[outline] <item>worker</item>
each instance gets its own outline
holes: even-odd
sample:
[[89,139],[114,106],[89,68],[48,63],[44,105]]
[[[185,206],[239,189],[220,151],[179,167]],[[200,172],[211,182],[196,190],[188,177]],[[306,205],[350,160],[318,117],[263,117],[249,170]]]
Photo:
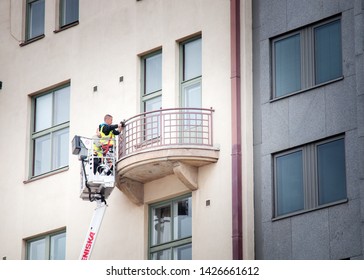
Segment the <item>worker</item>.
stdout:
[[103,123],[99,125],[100,141],[102,147],[104,157],[108,152],[113,152],[113,147],[115,143],[115,135],[119,135],[121,133],[122,129],[122,125],[120,124],[112,124],[113,120],[112,116],[108,114],[106,114],[104,118],[104,122]]
[[120,134],[124,126],[121,124],[112,124],[113,118],[111,115],[107,114],[104,118],[104,122],[98,126],[96,133],[98,141],[93,140],[95,144],[94,147],[95,162],[94,163],[94,174],[96,174],[96,170],[100,174],[109,175],[113,174],[113,160],[112,160],[114,149],[115,140],[115,136]]

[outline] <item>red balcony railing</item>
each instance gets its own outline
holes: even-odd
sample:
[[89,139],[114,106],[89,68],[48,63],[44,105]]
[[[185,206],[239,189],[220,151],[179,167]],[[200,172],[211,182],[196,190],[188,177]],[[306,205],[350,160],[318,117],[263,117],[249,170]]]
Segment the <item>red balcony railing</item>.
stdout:
[[213,146],[212,134],[213,122],[212,114],[215,110],[211,109],[191,108],[176,108],[174,109],[164,109],[143,113],[133,117],[125,121],[125,126],[123,131],[119,137],[119,159],[140,151],[162,147],[179,146],[177,145],[190,146]]

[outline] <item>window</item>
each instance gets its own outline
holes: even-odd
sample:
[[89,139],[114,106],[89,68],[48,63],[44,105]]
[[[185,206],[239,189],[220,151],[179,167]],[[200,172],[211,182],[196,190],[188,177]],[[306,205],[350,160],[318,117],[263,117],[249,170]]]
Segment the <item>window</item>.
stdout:
[[275,215],[276,217],[300,211],[313,209],[333,203],[342,201],[346,199],[346,183],[345,160],[345,148],[344,137],[337,137],[332,139],[310,144],[282,153],[274,155],[275,197]]
[[[180,48],[181,60],[181,106],[187,108],[202,108],[202,40],[200,36],[196,38],[193,38],[182,43]],[[203,122],[201,114],[196,114],[196,111],[190,111],[183,115],[183,120],[180,125],[181,129],[181,141],[186,144],[202,144],[203,132]]]
[[277,98],[335,80],[342,77],[342,53],[341,36],[341,21],[339,17],[328,21],[303,28],[287,35],[281,36],[272,40],[272,52],[273,94],[273,98]]
[[44,35],[44,31],[45,11],[45,0],[27,0],[26,15],[26,39],[27,41],[33,39],[42,35]]
[[[163,52],[159,51],[148,55],[142,58],[142,112],[148,112],[161,109],[162,103],[162,53]],[[145,130],[144,136],[148,139],[155,138],[159,136],[159,125],[160,127],[159,115],[155,114],[155,115],[150,116],[146,119]]]
[[61,28],[68,25],[79,21],[79,0],[60,0],[60,26]]
[[26,255],[26,259],[31,260],[65,260],[66,246],[66,231],[61,231],[63,232],[59,232],[27,240],[26,241],[26,249],[27,247]]
[[201,92],[202,70],[202,53],[201,55],[202,41],[200,37],[181,43],[181,59],[182,63],[181,76],[181,101],[182,107],[195,108],[201,108],[202,103],[201,98]]
[[33,131],[32,135],[33,149],[33,161],[32,176],[36,176],[64,167],[68,165],[69,149],[69,120],[70,98],[70,86],[64,86],[33,98]]
[[185,260],[192,259],[192,200],[190,195],[172,200],[156,204],[150,206],[150,220],[149,224],[150,230],[150,236],[149,245],[150,259],[157,260],[166,260],[170,259],[179,260]]

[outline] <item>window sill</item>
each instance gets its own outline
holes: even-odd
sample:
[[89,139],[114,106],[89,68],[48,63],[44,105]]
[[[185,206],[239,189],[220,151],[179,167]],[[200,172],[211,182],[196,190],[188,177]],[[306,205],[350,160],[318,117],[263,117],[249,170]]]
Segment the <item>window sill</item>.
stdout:
[[53,31],[54,33],[58,33],[73,27],[79,25],[79,21],[77,21],[72,23],[59,27],[59,29]]
[[25,184],[26,184],[39,180],[52,176],[57,174],[62,173],[69,170],[69,168],[70,167],[67,166],[51,171],[50,172],[35,176],[25,181],[22,182]]
[[18,45],[21,47],[25,46],[39,40],[43,39],[46,36],[43,34],[41,35],[40,35],[31,39],[27,40],[24,42]]
[[332,80],[331,80],[327,82],[316,85],[308,88],[297,91],[292,93],[286,94],[286,95],[274,98],[269,101],[271,103],[287,98],[303,93],[320,87],[325,86],[332,83],[343,80],[345,78],[342,76],[336,79]]
[[305,214],[310,212],[327,208],[338,205],[347,203],[349,201],[347,198],[341,200],[316,207],[317,208],[307,209],[291,213],[276,217],[272,218],[271,222],[272,221],[273,222],[284,219],[289,218],[300,215]]

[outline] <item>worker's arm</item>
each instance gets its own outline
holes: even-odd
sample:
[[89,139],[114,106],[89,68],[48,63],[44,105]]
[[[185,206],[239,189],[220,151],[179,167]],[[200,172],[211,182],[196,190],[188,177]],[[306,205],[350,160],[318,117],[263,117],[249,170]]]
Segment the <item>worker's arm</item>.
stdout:
[[109,135],[110,132],[113,131],[114,135],[117,135],[121,133],[115,129],[119,127],[118,126],[117,124],[110,125],[104,124],[100,127],[100,132],[102,127],[102,130],[105,135]]

